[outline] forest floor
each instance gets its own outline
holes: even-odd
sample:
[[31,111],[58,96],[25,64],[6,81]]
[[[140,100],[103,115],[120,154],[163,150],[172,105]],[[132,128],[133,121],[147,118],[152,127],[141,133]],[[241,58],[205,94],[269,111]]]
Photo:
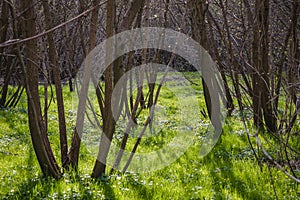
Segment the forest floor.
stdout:
[[[195,140],[182,156],[166,167],[156,171],[140,173],[132,172],[118,173],[95,180],[90,177],[95,160],[93,153],[93,141],[83,142],[81,150],[78,173],[66,171],[60,180],[55,180],[51,178],[45,178],[41,173],[31,142],[27,118],[26,99],[24,95],[17,107],[13,109],[0,111],[0,199],[136,199],[277,199],[300,199],[300,187],[277,169],[264,163],[259,166],[253,154],[248,142],[247,136],[240,121],[238,112],[234,112],[232,117],[224,119],[223,132],[213,150],[203,158],[199,155],[199,148],[203,134],[196,132]],[[146,137],[139,148],[139,152],[146,152],[160,147],[167,143],[175,135],[174,130],[177,125],[176,118],[168,119],[162,123],[163,127],[155,137]],[[51,106],[49,110],[49,137],[55,154],[59,163],[59,140],[57,128],[56,106]],[[72,94],[64,88],[68,133],[70,138],[75,122],[76,110],[72,102]],[[160,104],[166,106],[164,111],[165,115],[169,116],[176,111],[174,96],[167,89],[160,98]],[[119,142],[122,135],[122,130],[117,129],[115,139]],[[129,144],[129,150],[133,143],[133,139]],[[199,121],[191,121],[196,125]],[[199,100],[199,104],[203,104],[203,101]],[[200,125],[199,132],[203,131]],[[178,87],[182,87],[179,83]]]

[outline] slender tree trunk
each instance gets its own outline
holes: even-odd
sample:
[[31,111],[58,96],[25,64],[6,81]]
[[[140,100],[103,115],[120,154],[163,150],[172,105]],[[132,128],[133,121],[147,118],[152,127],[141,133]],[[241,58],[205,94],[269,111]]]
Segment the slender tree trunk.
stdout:
[[289,91],[293,102],[296,107],[297,105],[297,90],[299,90],[299,85],[298,87],[296,83],[300,81],[300,68],[299,64],[300,62],[299,60],[300,56],[299,39],[297,35],[297,27],[299,19],[297,19],[297,13],[299,13],[299,2],[298,0],[294,0],[293,2],[292,13],[292,24],[291,28],[292,32],[292,40],[290,41],[289,58],[289,63],[290,67],[289,68],[288,77]]
[[[5,71],[5,77],[4,82],[2,87],[0,103],[0,108],[1,108],[5,107],[7,98],[9,82],[10,82],[12,73],[13,71],[14,63],[12,62],[6,62],[7,66],[6,70]],[[1,58],[0,61],[1,63]]]
[[[124,72],[123,65],[121,66],[122,58],[118,58],[116,62],[112,63],[106,70],[105,75],[105,85],[104,104],[103,127],[103,137],[101,138],[98,156],[98,158],[95,164],[92,175],[94,177],[98,177],[105,173],[106,165],[106,159],[108,155],[113,134],[115,130],[115,126],[116,122],[112,113],[111,107],[112,103],[112,94],[114,86],[122,76]],[[144,4],[144,0],[133,0],[130,4],[129,8],[126,12],[120,27],[121,32],[126,30],[130,28],[137,14],[141,9]],[[106,30],[108,38],[114,35],[116,30],[115,25],[115,11],[116,6],[114,0],[109,0],[107,4],[107,9]],[[114,52],[107,51],[106,54],[113,54]],[[124,102],[120,102],[118,105],[122,106]],[[119,96],[122,98],[122,95]],[[119,100],[122,101],[122,99]]]
[[[59,179],[60,175],[60,169],[54,157],[47,135],[42,118],[41,108],[39,96],[38,85],[38,67],[34,64],[38,63],[37,54],[37,40],[31,40],[26,43],[26,54],[27,58],[26,62],[26,66],[22,59],[20,50],[20,48],[18,52],[18,56],[22,65],[25,75],[26,84],[26,88],[28,103],[28,108],[29,126],[31,134],[32,143],[40,166],[44,175],[49,175]],[[34,0],[29,0],[25,1],[21,1],[21,10],[27,11],[24,14],[24,37],[30,37],[36,34],[36,19],[35,12],[33,4]]]
[[[2,4],[1,12],[0,27],[0,43],[6,42],[5,41],[7,36],[8,22],[8,5],[6,1],[3,1]],[[3,53],[3,48],[0,48],[0,53]],[[1,61],[1,55],[0,57],[0,63]]]
[[[79,122],[81,123],[76,124],[76,128],[73,135],[71,147],[69,153],[69,159],[67,163],[64,163],[67,167],[70,163],[74,169],[78,168],[79,155],[80,149],[81,139],[78,135],[82,133],[78,133],[77,126],[81,126],[82,127],[78,129],[82,129],[83,123],[84,122]],[[99,8],[97,8],[92,11],[92,14],[90,24],[90,32],[89,37],[88,52],[86,53],[89,53],[95,48],[96,44],[97,27],[98,21],[98,16]],[[94,0],[93,3],[93,7],[97,6],[99,4],[99,0]],[[95,84],[97,94],[101,94],[99,88]],[[83,4],[81,1],[81,6],[83,6]],[[98,96],[98,101],[102,101],[100,100]]]
[[[135,0],[130,3],[130,4],[129,8],[128,8],[122,21],[120,27],[120,32],[126,31],[127,30],[131,28],[134,21],[137,17],[139,12],[140,12],[142,7],[143,7],[145,0]],[[124,56],[121,56],[115,60],[113,66],[113,85],[116,85],[117,83],[123,75],[125,71],[124,65],[123,64]],[[127,94],[124,94],[125,90],[125,85],[124,88],[120,91],[119,98],[115,99],[115,103],[119,105],[121,111],[124,105],[124,101],[123,97]],[[118,120],[119,116],[115,116],[116,120]],[[117,112],[120,113],[122,112]]]
[[[7,2],[3,1],[2,4],[1,14],[0,25],[0,43],[6,42],[5,41],[7,36],[8,22],[8,9]],[[5,74],[5,78],[4,83],[2,89],[0,103],[0,108],[5,106],[6,99],[8,91],[8,86],[12,70],[12,65],[9,63],[8,62],[6,67]],[[2,68],[6,65],[2,65],[3,56],[0,56],[0,77],[1,79],[3,75],[2,73],[3,69]],[[0,54],[3,53],[3,48],[0,48]]]
[[[98,178],[103,174],[105,174],[106,164],[106,160],[109,150],[110,146],[110,142],[112,138],[115,128],[115,122],[112,111],[111,106],[112,99],[113,83],[113,64],[111,64],[106,70],[104,75],[105,77],[104,111],[103,122],[103,134],[101,138],[99,150],[97,159],[93,170],[92,177]],[[113,36],[115,32],[115,0],[108,0],[107,7],[106,28],[107,38]],[[109,51],[110,47],[106,47],[107,49],[106,54],[113,54],[114,53]],[[105,56],[111,56],[107,55]],[[113,45],[115,44],[110,44]]]
[[[58,60],[56,50],[53,33],[51,32],[47,34],[47,36],[49,47],[49,56],[51,68],[53,71],[53,76],[56,90],[56,94],[58,113],[59,125],[61,153],[61,161],[62,163],[66,162],[67,158],[68,148],[67,139],[66,128],[65,115],[63,98],[61,80],[60,76],[60,72],[57,61]],[[46,28],[47,30],[51,28],[52,28],[52,19],[49,6],[47,0],[42,0],[45,16]]]
[[[110,147],[110,143],[112,139],[115,128],[116,120],[113,115],[111,110],[112,102],[112,94],[114,86],[119,80],[122,76],[124,72],[122,62],[123,58],[121,57],[111,64],[106,70],[105,75],[104,73],[105,79],[104,104],[103,129],[103,137],[101,138],[98,156],[98,158],[95,164],[92,175],[94,177],[98,177],[105,173],[106,165],[106,160]],[[144,4],[144,0],[133,0],[125,14],[123,21],[122,20],[120,31],[124,31],[130,28],[137,14],[141,8]],[[115,2],[116,1],[112,0],[107,3],[106,29],[107,34],[106,34],[108,38],[114,35],[116,30],[115,26],[116,10]],[[115,104],[117,101],[117,105],[121,107],[123,106],[122,98],[122,94],[120,94],[121,99],[118,101],[114,98]],[[106,54],[113,54],[114,52],[107,51]]]
[[[192,38],[198,42],[199,42],[202,47],[208,51],[209,49],[208,44],[207,31],[205,19],[206,18],[205,16],[208,9],[208,2],[206,1],[189,0],[189,10],[190,8],[192,27],[191,25],[192,31]],[[211,109],[212,111],[211,105],[211,101],[210,97],[209,90],[203,78],[202,77],[202,82],[206,106],[208,113],[209,117],[211,117]]]
[[259,44],[260,38],[259,31],[260,27],[259,25],[258,18],[260,6],[260,0],[256,0],[255,13],[255,19],[253,23],[253,30],[252,51],[252,65],[255,69],[252,69],[252,81],[253,95],[252,99],[253,103],[253,113],[254,125],[258,128],[263,128],[263,123],[261,105],[261,92],[260,88],[261,84],[259,73],[260,73],[258,68],[259,64],[259,57],[261,57],[259,54]]
[[261,104],[260,105],[263,112],[264,119],[267,130],[272,132],[276,132],[277,128],[275,114],[273,113],[272,96],[270,85],[270,80],[269,75],[270,77],[269,54],[269,0],[265,0],[261,1],[259,0],[255,3],[257,3],[257,9],[258,30],[256,30],[259,37],[258,56],[257,69],[258,73],[256,78],[259,79],[258,84],[257,90],[259,91],[259,95]]

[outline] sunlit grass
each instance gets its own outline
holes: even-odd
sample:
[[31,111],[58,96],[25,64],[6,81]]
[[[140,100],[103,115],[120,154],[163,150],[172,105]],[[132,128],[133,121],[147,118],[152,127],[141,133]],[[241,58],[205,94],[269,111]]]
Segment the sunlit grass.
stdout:
[[[66,171],[63,177],[58,181],[51,178],[44,178],[41,173],[32,147],[27,120],[25,97],[22,97],[20,106],[11,110],[0,110],[0,176],[1,180],[0,187],[0,199],[131,199],[265,199],[275,199],[274,189],[272,183],[272,179],[279,199],[299,199],[300,187],[275,168],[268,168],[266,164],[259,166],[251,151],[242,125],[236,113],[232,118],[225,120],[224,131],[215,147],[206,157],[202,158],[199,155],[202,133],[205,129],[201,126],[196,126],[198,131],[191,147],[179,158],[175,162],[163,169],[157,171],[138,174],[134,173],[118,173],[96,180],[89,178],[96,158],[90,153],[89,141],[84,142],[81,151],[78,174]],[[163,119],[164,115],[158,116],[159,120],[167,120],[162,123],[163,130],[154,137],[144,138],[138,150],[142,152],[153,151],[160,145],[166,144],[174,135],[172,131],[176,125],[176,112],[179,108],[176,100],[170,91],[164,90],[159,100],[160,105],[164,106],[168,117]],[[49,112],[49,137],[59,164],[59,139],[58,135],[56,107],[51,105]],[[66,117],[68,128],[68,137],[71,138],[75,122],[76,112],[70,103],[72,96],[66,88],[64,92],[66,103]],[[199,90],[198,103],[203,106],[200,86],[193,86]],[[205,120],[200,115],[198,119],[192,119],[190,123],[199,123],[200,118],[204,124]],[[128,143],[128,150],[134,143],[134,138]],[[273,178],[270,177],[270,171]]]

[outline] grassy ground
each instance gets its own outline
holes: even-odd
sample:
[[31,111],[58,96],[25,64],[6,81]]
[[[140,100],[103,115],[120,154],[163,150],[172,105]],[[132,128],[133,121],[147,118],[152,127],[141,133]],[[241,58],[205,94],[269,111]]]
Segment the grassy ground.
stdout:
[[[199,158],[199,147],[201,143],[201,126],[198,130],[197,136],[190,148],[183,155],[170,165],[163,169],[153,172],[116,174],[96,180],[89,178],[95,159],[90,152],[91,148],[87,145],[92,142],[84,143],[81,153],[78,174],[71,172],[66,172],[63,178],[57,181],[50,178],[44,178],[41,174],[31,143],[27,122],[26,99],[22,98],[17,108],[10,110],[0,110],[0,199],[275,199],[275,189],[279,199],[299,199],[300,193],[300,187],[275,168],[269,168],[265,165],[259,167],[252,154],[242,127],[236,115],[224,122],[224,131],[214,149],[204,158]],[[150,151],[165,144],[174,134],[173,130],[176,126],[177,118],[166,118],[163,124],[163,129],[154,137],[144,138],[139,151]],[[55,107],[51,106],[49,114],[50,121],[49,128],[49,136],[55,153],[59,159],[59,152],[57,132],[57,119]],[[160,101],[161,105],[166,105],[165,112],[168,116],[172,116],[178,109],[171,91],[165,90]],[[66,102],[66,107],[68,130],[71,136],[75,112],[70,102]],[[64,96],[70,100],[72,95],[65,91]],[[129,141],[129,147],[133,145],[134,140]],[[199,123],[198,119],[191,124]],[[201,105],[202,100],[198,100]]]

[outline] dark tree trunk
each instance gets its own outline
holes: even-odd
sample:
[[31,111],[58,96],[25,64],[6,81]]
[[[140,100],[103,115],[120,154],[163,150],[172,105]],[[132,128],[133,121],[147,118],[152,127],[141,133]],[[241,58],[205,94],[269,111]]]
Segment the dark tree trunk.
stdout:
[[[103,122],[103,134],[100,143],[100,147],[95,165],[93,170],[92,177],[98,178],[103,174],[105,174],[106,166],[106,159],[110,148],[110,144],[107,140],[111,141],[115,128],[115,122],[111,108],[112,97],[113,85],[113,64],[111,64],[106,70],[104,75],[105,77],[104,105]],[[107,8],[106,27],[107,37],[113,36],[115,32],[115,0],[109,0],[107,4]],[[105,52],[108,53],[114,53],[112,52]]]
[[[49,50],[49,56],[51,68],[53,71],[53,75],[56,91],[57,106],[58,112],[59,125],[61,153],[61,161],[62,163],[66,162],[67,158],[68,149],[67,140],[66,128],[65,115],[63,98],[62,87],[61,83],[60,72],[57,61],[58,59],[57,55],[56,50],[53,33],[48,33],[47,38],[48,38]],[[47,1],[46,0],[42,0],[44,11],[46,24],[46,28],[48,29],[52,28],[52,19],[49,6]]]
[[270,86],[270,82],[269,75],[270,77],[269,52],[269,0],[264,0],[262,1],[258,1],[258,20],[259,28],[258,32],[259,37],[258,56],[258,64],[257,66],[259,74],[257,74],[259,80],[259,86],[260,94],[261,108],[263,112],[264,119],[267,130],[272,132],[276,132],[277,128],[275,115],[273,111],[272,98],[272,94]]
[[[22,59],[20,49],[18,54],[24,70],[26,82],[26,88],[28,103],[28,108],[29,126],[31,134],[32,143],[40,166],[44,175],[49,175],[59,179],[60,175],[60,169],[55,159],[52,151],[50,145],[42,118],[41,108],[39,96],[38,85],[38,69],[35,65],[35,63],[38,63],[37,54],[37,40],[31,40],[26,43],[26,53],[27,59],[25,64]],[[32,0],[28,0],[26,1],[21,1],[21,9],[25,11],[24,16],[24,37],[30,37],[36,34],[36,19],[34,6],[30,6],[35,2]]]
[[[98,158],[95,164],[92,175],[94,177],[99,177],[103,174],[105,174],[106,166],[106,159],[108,155],[110,147],[110,143],[112,139],[115,129],[116,120],[113,115],[111,107],[112,103],[112,94],[115,82],[116,84],[123,73],[123,69],[121,63],[122,60],[120,59],[110,65],[106,70],[105,75],[104,73],[105,79],[104,106],[103,121],[103,136],[100,142],[100,148],[98,154]],[[130,4],[129,8],[126,12],[120,27],[120,31],[124,31],[130,28],[137,14],[141,9],[144,4],[144,0],[133,0]],[[115,18],[116,6],[114,0],[109,0],[107,4],[107,14],[106,27],[107,37],[112,37],[115,33]],[[105,52],[108,53],[115,53],[113,52]],[[122,105],[122,102],[119,104]]]
[[[208,3],[205,1],[190,0],[189,3],[189,7],[191,15],[191,18],[192,38],[198,42],[202,45],[202,47],[208,51],[209,49],[208,45],[207,30],[205,19],[206,18],[205,16],[208,9]],[[211,107],[211,101],[210,97],[209,90],[203,78],[202,77],[202,82],[204,95],[207,109],[209,117],[211,117],[212,108]]]
[[[78,123],[80,124],[76,124],[76,127],[72,140],[71,148],[69,152],[69,163],[67,163],[67,165],[71,164],[74,169],[78,168],[79,155],[80,149],[81,139],[78,134],[83,134],[77,132],[78,125],[83,127],[83,121],[81,122]],[[92,12],[92,14],[90,24],[89,44],[88,45],[88,53],[89,53],[95,48],[96,44],[98,17],[99,7],[97,7],[99,4],[99,0],[94,0],[93,3],[93,7],[95,7],[95,8]],[[99,87],[95,84],[96,91],[98,98],[99,103],[101,104],[101,100],[100,98],[101,94]],[[72,82],[71,83],[72,78],[70,78],[69,82],[70,86],[70,90],[71,90]],[[83,4],[81,1],[81,5],[83,6]]]

